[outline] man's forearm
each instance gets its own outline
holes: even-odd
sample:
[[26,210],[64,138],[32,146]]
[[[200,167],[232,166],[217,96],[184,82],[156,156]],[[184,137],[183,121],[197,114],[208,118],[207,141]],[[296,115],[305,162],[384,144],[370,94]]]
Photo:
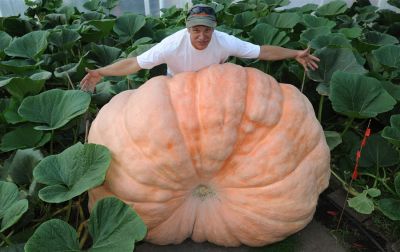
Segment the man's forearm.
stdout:
[[263,45],[260,52],[259,59],[263,60],[267,60],[271,61],[278,60],[290,59],[294,58],[299,55],[299,51],[297,50],[290,49],[277,46],[273,46]]
[[135,73],[142,69],[140,67],[138,64],[136,57],[131,57],[133,58],[129,58],[121,60],[107,66],[97,69],[98,72],[103,76],[123,76]]

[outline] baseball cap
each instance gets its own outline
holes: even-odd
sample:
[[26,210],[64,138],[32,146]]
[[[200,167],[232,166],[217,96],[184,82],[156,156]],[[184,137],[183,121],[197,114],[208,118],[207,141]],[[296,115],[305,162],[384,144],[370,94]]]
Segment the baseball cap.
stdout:
[[216,21],[216,17],[215,12],[213,8],[207,5],[203,4],[197,4],[190,8],[187,15],[186,23],[186,27],[189,28],[198,25],[202,25],[210,27],[215,28],[217,24]]

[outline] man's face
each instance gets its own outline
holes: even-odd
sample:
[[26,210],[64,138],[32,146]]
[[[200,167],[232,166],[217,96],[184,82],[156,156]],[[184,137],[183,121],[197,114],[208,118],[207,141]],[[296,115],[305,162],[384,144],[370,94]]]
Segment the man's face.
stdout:
[[188,29],[190,36],[191,42],[193,46],[194,47],[199,50],[204,50],[202,49],[208,48],[207,47],[211,40],[213,31],[213,28],[206,26],[198,25],[200,26],[194,26]]

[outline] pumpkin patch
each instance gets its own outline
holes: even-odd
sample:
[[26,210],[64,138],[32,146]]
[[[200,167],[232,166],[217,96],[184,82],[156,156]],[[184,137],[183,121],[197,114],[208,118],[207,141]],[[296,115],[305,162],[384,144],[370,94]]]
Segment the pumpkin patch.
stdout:
[[137,89],[125,91],[117,95],[100,110],[90,129],[89,142],[104,145],[111,151],[112,159],[104,184],[89,192],[89,206],[93,206],[98,200],[111,195],[118,197],[133,208],[148,226],[147,240],[156,244],[177,244],[189,237],[197,242],[207,241],[224,246],[237,246],[244,244],[251,246],[260,246],[281,240],[305,227],[312,219],[319,194],[327,187],[330,174],[330,154],[323,131],[307,98],[294,85],[280,84],[272,77],[258,70],[228,63],[209,67],[196,72],[182,73],[171,77],[161,76],[153,78]]

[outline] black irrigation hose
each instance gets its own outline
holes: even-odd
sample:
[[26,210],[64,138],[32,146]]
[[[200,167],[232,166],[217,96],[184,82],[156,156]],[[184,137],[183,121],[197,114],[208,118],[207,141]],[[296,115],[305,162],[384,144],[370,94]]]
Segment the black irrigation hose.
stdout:
[[[386,252],[386,251],[376,239],[369,231],[365,229],[361,223],[347,212],[345,210],[344,213],[347,219],[351,221],[353,225],[355,225],[357,229],[359,229],[367,238],[371,243],[373,243],[380,252]],[[335,207],[340,211],[342,210],[342,206],[340,206],[334,201],[325,196],[321,195],[322,198],[326,201],[327,201]]]

